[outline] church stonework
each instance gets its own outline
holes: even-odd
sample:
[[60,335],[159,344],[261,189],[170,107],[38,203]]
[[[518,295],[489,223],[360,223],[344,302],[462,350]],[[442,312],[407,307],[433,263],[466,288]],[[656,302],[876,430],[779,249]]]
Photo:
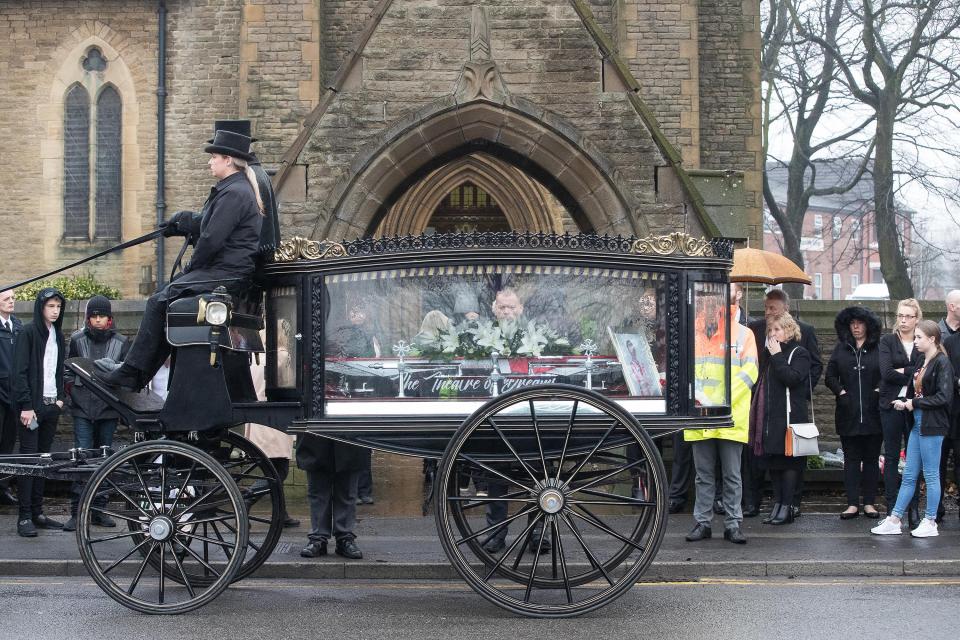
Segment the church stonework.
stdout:
[[[699,237],[710,232],[676,172],[733,171],[742,174],[748,230],[754,235],[760,223],[759,9],[755,0],[590,0],[578,3],[568,0],[499,0],[495,3],[440,0],[166,0],[165,212],[200,208],[212,183],[202,149],[216,118],[251,118],[257,139],[255,148],[268,171],[276,168],[307,123],[312,133],[288,170],[280,191],[282,233],[316,240],[429,231],[434,210],[465,183],[496,202],[509,228],[560,232],[582,230],[637,236],[683,231]],[[122,238],[126,240],[151,230],[156,225],[158,2],[91,0],[80,3],[39,0],[0,5],[0,78],[9,90],[0,95],[1,156],[12,169],[3,178],[3,281],[12,281],[104,248],[103,240],[64,239],[64,99],[73,82],[115,86],[122,102]],[[140,296],[143,267],[155,268],[154,243],[94,263],[88,270],[129,297]],[[80,60],[94,44],[105,55],[105,71],[85,72]],[[606,57],[584,20],[584,7],[616,53]],[[91,140],[91,215],[96,217],[95,134]],[[628,94],[632,85],[650,113],[645,117]],[[168,268],[178,247],[167,246]]]

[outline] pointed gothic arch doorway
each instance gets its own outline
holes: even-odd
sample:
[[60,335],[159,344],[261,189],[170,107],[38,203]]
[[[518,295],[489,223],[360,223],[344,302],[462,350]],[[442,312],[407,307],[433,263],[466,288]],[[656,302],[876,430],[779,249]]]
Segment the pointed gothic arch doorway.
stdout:
[[508,162],[486,153],[474,152],[451,161],[433,170],[405,191],[389,209],[374,232],[376,236],[417,235],[428,232],[473,231],[525,231],[551,233],[576,232],[579,227],[561,203],[539,182]]

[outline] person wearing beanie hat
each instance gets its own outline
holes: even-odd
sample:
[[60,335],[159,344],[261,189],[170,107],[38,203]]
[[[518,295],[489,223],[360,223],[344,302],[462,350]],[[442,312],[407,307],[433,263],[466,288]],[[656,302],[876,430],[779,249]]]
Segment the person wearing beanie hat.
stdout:
[[[66,371],[65,382],[70,401],[74,430],[74,447],[84,449],[111,447],[120,415],[96,395],[92,393],[72,371]],[[68,351],[68,358],[78,357],[93,360],[108,358],[114,361],[121,361],[125,358],[130,345],[128,339],[114,328],[111,301],[105,297],[98,295],[87,301],[84,327],[71,335]],[[78,481],[73,484],[71,499],[71,517],[64,526],[65,531],[73,531],[76,527],[76,514],[84,484]],[[96,507],[104,508],[105,504],[94,504],[92,523],[99,526],[114,527],[116,522],[104,513],[97,511]]]
[[[13,390],[13,402],[19,412],[20,422],[18,433],[20,454],[50,453],[61,411],[66,397],[64,386],[64,340],[61,328],[65,296],[55,288],[47,287],[40,290],[36,298],[31,322],[24,325],[15,346]],[[61,529],[63,524],[47,516],[42,512],[44,481],[42,477],[21,476],[18,480],[19,514],[17,521],[17,534],[23,537],[37,537],[37,529]]]
[[118,367],[115,361],[104,359],[95,361],[93,376],[105,384],[137,391],[148,383],[170,355],[170,348],[165,335],[167,305],[176,299],[212,292],[218,285],[225,285],[231,294],[237,294],[248,286],[255,272],[263,217],[263,205],[253,170],[248,165],[251,159],[249,136],[219,129],[205,151],[210,154],[208,165],[211,172],[218,180],[199,214],[188,211],[177,212],[161,227],[165,236],[184,235],[194,247],[192,255],[182,272],[148,298],[139,329],[127,356]]

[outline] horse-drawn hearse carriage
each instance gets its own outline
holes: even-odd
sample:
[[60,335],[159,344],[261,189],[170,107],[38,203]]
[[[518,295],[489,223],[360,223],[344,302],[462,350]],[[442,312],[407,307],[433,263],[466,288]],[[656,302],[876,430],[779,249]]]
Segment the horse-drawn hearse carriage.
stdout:
[[[329,242],[295,239],[284,242],[253,286],[238,292],[225,288],[170,304],[167,331],[174,356],[168,399],[112,389],[93,378],[91,361],[71,360],[68,365],[82,382],[120,412],[137,437],[135,443],[115,451],[79,450],[30,458],[9,455],[0,459],[0,472],[85,480],[78,516],[77,538],[83,563],[100,588],[123,605],[147,613],[181,613],[209,603],[231,583],[254,573],[278,543],[284,506],[280,481],[268,458],[230,429],[246,422],[436,461],[433,496],[437,533],[450,562],[474,590],[512,613],[543,617],[574,616],[606,605],[629,589],[654,559],[665,531],[667,482],[656,439],[680,429],[730,426],[728,348],[719,356],[715,344],[729,345],[727,278],[734,246],[727,240],[701,241],[680,233],[642,239],[585,235],[478,233]],[[250,377],[250,362],[266,355],[266,401],[256,399]],[[123,523],[118,531],[99,529],[91,520],[97,512]]]

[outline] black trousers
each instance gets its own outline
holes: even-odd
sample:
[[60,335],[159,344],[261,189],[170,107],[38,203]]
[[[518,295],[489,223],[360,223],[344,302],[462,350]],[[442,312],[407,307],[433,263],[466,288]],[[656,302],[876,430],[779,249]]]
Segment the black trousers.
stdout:
[[356,519],[356,490],[359,471],[350,470],[338,472],[324,470],[320,471],[307,471],[307,496],[310,504],[311,520],[311,530],[308,535],[309,542],[323,542],[334,536],[337,540],[355,538],[353,531]]
[[167,291],[165,287],[151,296],[147,301],[138,332],[124,362],[141,372],[147,381],[153,377],[170,354],[170,348],[165,336],[166,313],[168,304]]
[[[19,412],[15,410],[5,403],[0,403],[0,455],[9,454],[13,453],[17,435],[17,430],[19,423]],[[0,487],[8,488],[11,480],[9,477],[0,477]]]
[[840,436],[844,454],[844,481],[848,506],[861,506],[861,500],[863,505],[875,505],[879,476],[879,457],[883,438],[881,434],[863,435]]
[[[41,406],[36,409],[38,428],[31,430],[21,424],[19,427],[20,446],[18,451],[23,454],[50,453],[61,411],[55,404]],[[37,516],[42,513],[42,505],[45,480],[41,477],[19,476],[18,481],[19,511],[21,520]]]
[[760,465],[758,457],[753,453],[751,444],[744,445],[741,461],[741,473],[743,489],[743,504],[746,509],[754,508],[759,509],[763,498],[763,482],[766,470]]
[[954,469],[954,480],[960,488],[960,438],[954,439],[947,437],[943,441],[940,464],[941,503],[939,506],[938,512],[943,509],[943,499],[945,496],[945,486],[947,478],[947,469],[949,460],[952,454]]
[[366,448],[363,457],[363,468],[360,472],[358,483],[358,497],[363,498],[372,496],[372,450]]
[[[900,485],[900,478],[898,470],[901,449],[905,447],[913,426],[913,419],[912,412],[881,409],[880,418],[883,437],[883,452],[885,459],[883,476],[885,497],[888,510],[895,504]],[[911,503],[911,507],[916,506],[918,498],[917,494]]]

